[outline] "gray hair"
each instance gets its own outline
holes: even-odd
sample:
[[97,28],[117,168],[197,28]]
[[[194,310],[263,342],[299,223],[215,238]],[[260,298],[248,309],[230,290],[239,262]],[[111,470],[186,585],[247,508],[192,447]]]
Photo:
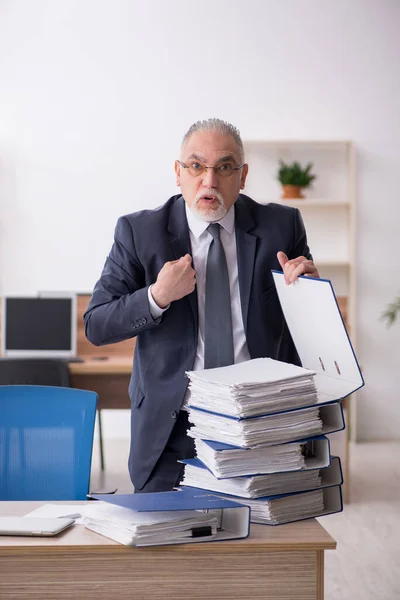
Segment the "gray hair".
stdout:
[[239,154],[242,162],[244,159],[244,152],[243,143],[238,129],[233,125],[220,119],[214,118],[208,118],[210,119],[198,121],[191,125],[191,126],[184,136],[182,141],[181,148],[183,148],[193,133],[198,132],[216,132],[232,136],[236,143]]

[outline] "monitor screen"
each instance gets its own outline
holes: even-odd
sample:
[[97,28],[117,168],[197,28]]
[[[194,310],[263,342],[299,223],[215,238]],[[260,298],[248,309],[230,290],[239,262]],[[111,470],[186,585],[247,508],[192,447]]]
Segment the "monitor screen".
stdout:
[[3,297],[2,352],[4,356],[15,357],[74,357],[76,352],[76,296],[59,296],[55,297]]

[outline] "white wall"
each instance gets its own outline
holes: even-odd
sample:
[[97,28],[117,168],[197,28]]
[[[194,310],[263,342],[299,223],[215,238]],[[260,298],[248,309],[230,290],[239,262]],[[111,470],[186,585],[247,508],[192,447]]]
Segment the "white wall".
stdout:
[[[400,438],[400,407],[397,377],[400,365],[400,324],[388,331],[378,319],[386,304],[400,291],[397,241],[399,234],[400,111],[399,44],[400,3],[395,0],[246,0],[203,0],[200,4],[177,0],[143,2],[131,0],[4,0],[0,1],[0,293],[28,293],[43,289],[89,291],[99,274],[110,245],[117,215],[142,208],[158,206],[176,191],[172,169],[182,134],[195,119],[218,116],[237,124],[245,138],[350,138],[357,144],[359,204],[358,277],[358,353],[367,383],[358,402],[358,438]],[[126,414],[113,415],[106,433],[113,435],[117,421],[123,419],[128,434]]]

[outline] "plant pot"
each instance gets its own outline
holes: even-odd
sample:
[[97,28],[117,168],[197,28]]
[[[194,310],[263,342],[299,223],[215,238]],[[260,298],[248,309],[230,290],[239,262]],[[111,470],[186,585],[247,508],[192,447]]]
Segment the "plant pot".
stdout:
[[281,198],[284,199],[299,199],[304,198],[303,194],[302,193],[302,189],[300,186],[288,185],[282,185],[282,194]]

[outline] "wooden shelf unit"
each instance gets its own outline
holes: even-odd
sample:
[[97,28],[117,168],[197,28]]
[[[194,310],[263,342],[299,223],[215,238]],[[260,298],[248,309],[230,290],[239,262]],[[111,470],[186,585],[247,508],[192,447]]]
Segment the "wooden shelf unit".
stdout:
[[[355,345],[355,307],[356,285],[355,252],[356,228],[355,175],[355,153],[353,143],[348,140],[309,140],[305,139],[279,140],[244,140],[245,159],[249,166],[249,173],[244,192],[260,203],[277,202],[300,209],[305,224],[310,248],[321,277],[331,280],[337,296],[341,298],[341,308],[345,306],[345,322],[351,335],[353,345]],[[303,165],[313,162],[313,171],[317,177],[312,188],[304,190],[305,199],[281,200],[281,187],[276,177],[280,159],[286,162],[298,161]]]

